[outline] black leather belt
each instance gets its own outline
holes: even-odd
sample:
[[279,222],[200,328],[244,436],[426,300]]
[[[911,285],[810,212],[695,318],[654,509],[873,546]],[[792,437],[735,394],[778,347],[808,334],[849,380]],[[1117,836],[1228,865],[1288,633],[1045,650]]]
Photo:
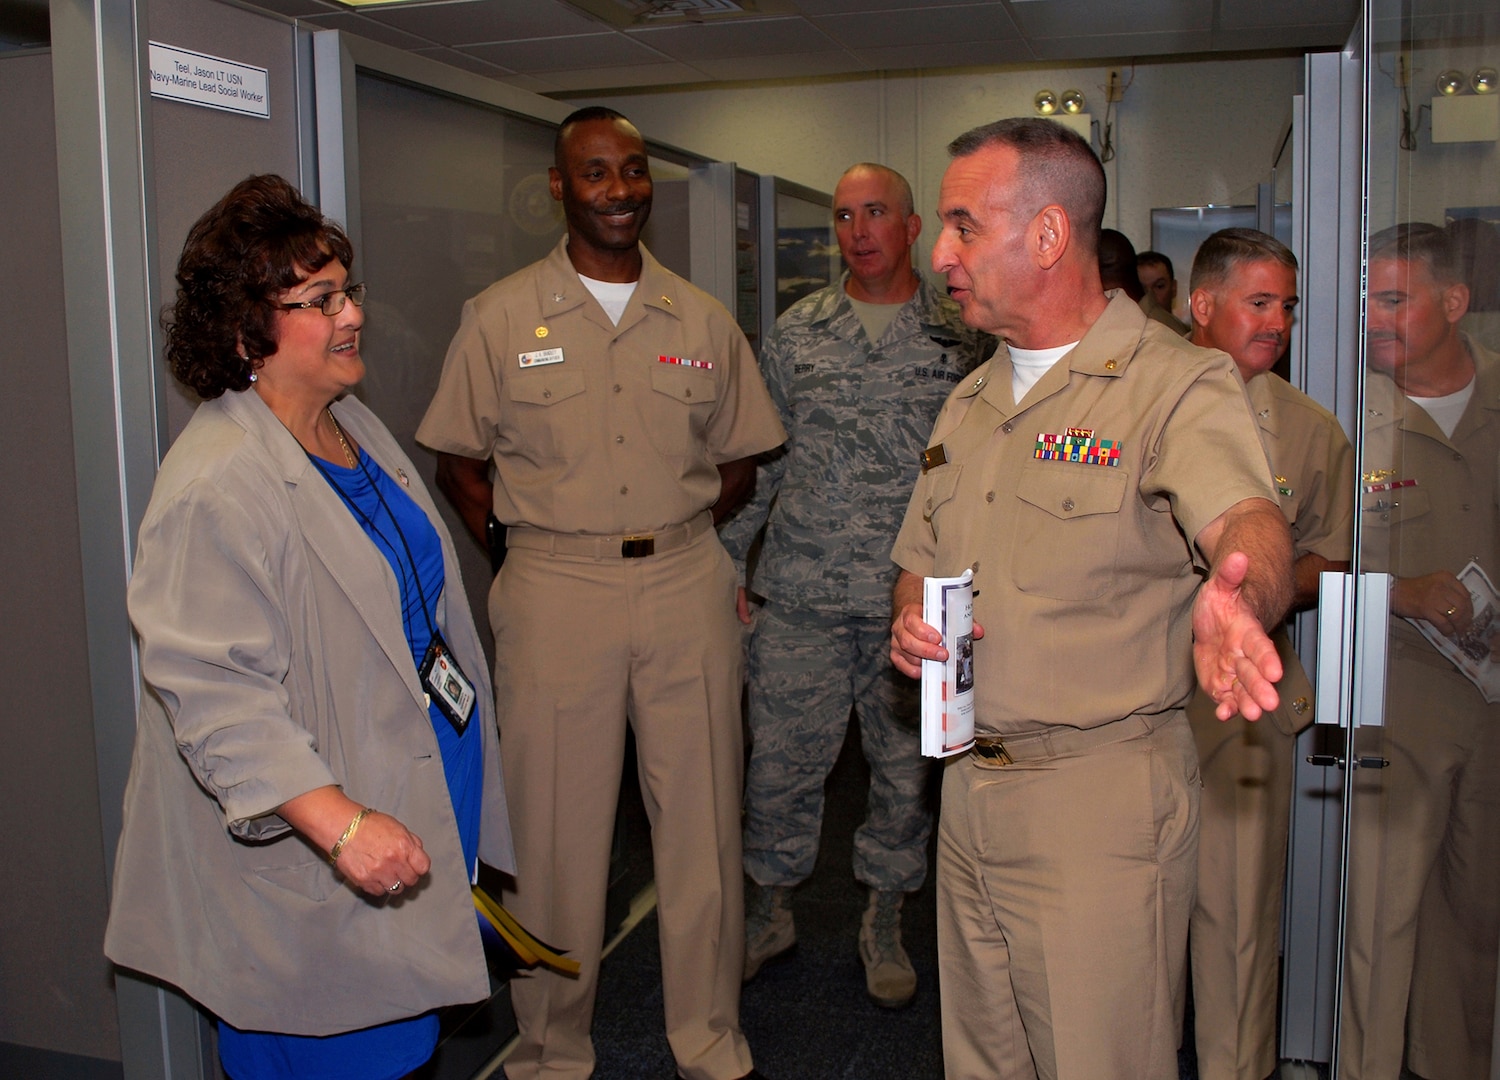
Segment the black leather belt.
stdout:
[[614,535],[597,535],[553,532],[528,526],[512,526],[507,529],[506,539],[508,548],[535,550],[556,554],[580,556],[601,559],[633,559],[662,554],[685,546],[712,527],[712,516],[707,510],[687,522],[646,534]]

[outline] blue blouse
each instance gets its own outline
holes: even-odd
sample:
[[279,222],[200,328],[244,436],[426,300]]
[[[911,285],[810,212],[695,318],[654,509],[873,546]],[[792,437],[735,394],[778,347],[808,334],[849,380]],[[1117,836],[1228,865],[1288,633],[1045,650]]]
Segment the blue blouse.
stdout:
[[[436,1046],[440,1022],[435,1012],[345,1033],[321,1037],[242,1031],[220,1021],[218,1025],[221,1064],[232,1080],[397,1080],[429,1060]],[[415,667],[419,670],[437,624],[436,607],[446,582],[441,545],[432,523],[410,496],[361,449],[357,466],[349,469],[314,457],[312,462],[337,492],[391,566],[400,585],[404,629]],[[460,734],[434,703],[428,713],[436,735],[466,863],[472,876],[476,871],[482,788],[482,744],[477,726],[472,723]]]

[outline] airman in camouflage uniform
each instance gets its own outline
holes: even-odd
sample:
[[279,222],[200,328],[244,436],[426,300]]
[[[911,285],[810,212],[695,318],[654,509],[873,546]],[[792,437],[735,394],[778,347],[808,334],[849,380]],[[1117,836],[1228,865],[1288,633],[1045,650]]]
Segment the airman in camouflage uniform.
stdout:
[[919,754],[917,685],[896,675],[889,661],[890,592],[897,571],[889,555],[936,415],[950,391],[988,352],[993,340],[963,325],[956,305],[912,270],[909,250],[920,228],[905,180],[883,166],[857,165],[846,173],[835,194],[836,230],[849,271],[839,283],[801,300],[778,320],[761,354],[762,373],[790,436],[784,452],[761,465],[754,500],[725,524],[721,539],[740,565],[755,534],[766,526],[753,584],[765,603],[755,622],[749,657],[749,722],[753,740],[745,794],[744,867],[754,883],[747,921],[747,977],[796,941],[789,904],[791,888],[811,875],[817,854],[826,778],[839,753],[853,707],[872,779],[866,820],[855,835],[854,876],[873,890],[860,941],[870,993],[881,1005],[905,1005],[915,991],[915,975],[899,942],[902,895],[924,884],[931,819],[924,794],[929,765]]

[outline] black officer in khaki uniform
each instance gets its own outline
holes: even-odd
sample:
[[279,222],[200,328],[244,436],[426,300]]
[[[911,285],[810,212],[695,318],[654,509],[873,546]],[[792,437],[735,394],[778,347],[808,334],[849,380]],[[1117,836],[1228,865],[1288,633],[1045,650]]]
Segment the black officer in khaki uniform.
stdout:
[[1278,622],[1290,597],[1290,542],[1254,422],[1229,359],[1197,349],[1100,284],[1095,245],[1104,203],[1104,172],[1086,142],[1050,120],[1005,120],[955,139],[939,205],[944,227],[932,257],[969,324],[1004,337],[1009,346],[959,386],[941,415],[893,557],[903,568],[894,597],[893,663],[915,677],[921,660],[946,658],[938,633],[921,621],[921,576],[975,570],[977,750],[949,760],[945,770],[938,862],[939,946],[945,1068],[948,1078],[1174,1079],[1197,846],[1198,767],[1183,708],[1193,688],[1190,640],[1200,678],[1224,717],[1275,708],[1281,665],[1264,627]]
[[511,984],[521,1041],[504,1065],[511,1080],[587,1078],[595,1067],[590,1029],[602,944],[607,871],[628,716],[635,733],[642,788],[652,826],[668,1039],[682,1076],[702,1080],[756,1076],[737,1017],[744,947],[740,843],[742,654],[735,608],[736,574],[712,527],[710,511],[721,492],[721,469],[748,476],[752,457],[786,438],[747,343],[722,305],[660,266],[637,242],[650,207],[651,183],[644,143],[635,128],[611,109],[586,109],[564,121],[550,187],[566,211],[569,232],[548,258],[494,285],[468,303],[418,440],[440,452],[438,480],[480,538],[488,510],[507,526],[509,554],[491,589],[489,613],[496,640],[496,694],[516,836],[516,885],[505,901],[528,927],[582,962],[581,978],[538,973]]

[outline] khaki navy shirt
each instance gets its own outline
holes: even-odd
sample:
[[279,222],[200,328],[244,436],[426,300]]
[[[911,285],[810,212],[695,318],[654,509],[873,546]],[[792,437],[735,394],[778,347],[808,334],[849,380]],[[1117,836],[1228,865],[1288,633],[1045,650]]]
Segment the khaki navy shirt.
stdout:
[[[1366,379],[1364,472],[1360,478],[1361,526],[1361,570],[1411,578],[1443,570],[1457,575],[1472,558],[1481,565],[1492,582],[1500,584],[1500,504],[1496,504],[1500,450],[1500,357],[1465,337],[1465,342],[1476,366],[1473,394],[1451,438],[1385,374],[1369,372]],[[1392,617],[1393,636],[1437,656],[1420,632],[1403,618]]]
[[721,485],[716,465],[775,448],[786,438],[747,341],[722,304],[660,265],[644,248],[642,274],[617,327],[579,279],[567,255],[565,237],[547,258],[502,280],[468,302],[444,363],[438,390],[417,432],[418,441],[435,450],[494,462],[493,510],[500,522],[568,533],[603,535],[650,532],[690,520],[717,501]]
[[1058,725],[1089,729],[1138,713],[1155,713],[1184,706],[1192,690],[1190,607],[1205,564],[1191,540],[1228,509],[1245,499],[1276,500],[1270,472],[1242,384],[1228,356],[1198,348],[1146,316],[1128,297],[1117,291],[1103,314],[1074,349],[1047,371],[1018,406],[1012,399],[1012,365],[1005,349],[957,388],[939,419],[931,443],[946,461],[927,468],[916,487],[892,558],[913,574],[949,576],[974,568],[975,616],[987,635],[975,644],[976,728],[983,733],[1012,734]]

